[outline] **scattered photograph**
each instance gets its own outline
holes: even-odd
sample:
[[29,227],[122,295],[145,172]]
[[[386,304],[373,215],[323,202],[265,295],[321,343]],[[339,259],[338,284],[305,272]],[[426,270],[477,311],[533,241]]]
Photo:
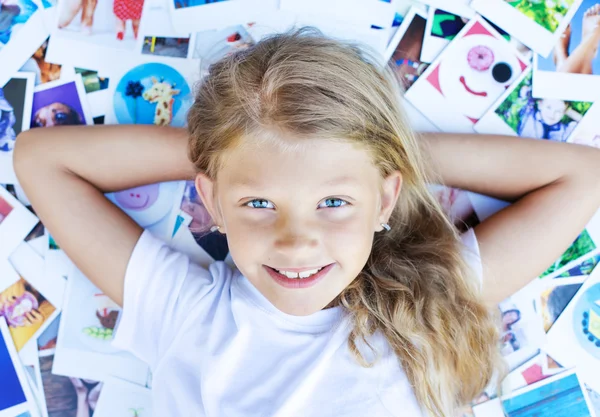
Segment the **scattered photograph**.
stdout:
[[580,379],[579,373],[574,370],[569,370],[546,378],[540,381],[522,388],[500,398],[475,406],[473,410],[476,417],[518,417],[525,416],[548,417],[595,417],[595,412],[593,408],[586,389]]
[[540,280],[535,279],[516,293],[509,297],[498,305],[501,315],[502,320],[501,337],[501,351],[511,371],[528,360],[535,356],[546,341],[546,337],[540,316],[536,313],[534,301],[541,290]]
[[536,57],[533,87],[535,96],[548,97],[554,97],[567,100],[595,101],[597,97],[595,92],[600,90],[600,56],[596,53],[600,43],[600,0],[583,0],[573,18],[562,34],[557,40],[550,55],[546,57],[540,56]]
[[2,220],[0,223],[0,237],[0,260],[8,258],[17,248],[23,241],[24,239],[38,223],[39,219],[14,197],[3,187],[0,187],[0,200],[2,208]]
[[583,284],[584,279],[577,283],[569,283],[561,282],[565,280],[550,280],[548,283],[548,288],[542,291],[540,295],[539,310],[542,317],[545,332],[548,332],[563,311]]
[[423,48],[421,54],[421,61],[429,63],[433,62],[447,45],[453,40],[469,21],[469,18],[457,15],[441,9],[430,7],[427,19],[427,24],[423,41]]
[[54,358],[52,353],[44,353],[40,352],[40,368],[42,376],[42,381],[45,405],[47,409],[48,417],[78,417],[95,415],[95,411],[101,391],[104,383],[97,381],[72,377],[66,377],[52,373]]
[[109,78],[98,75],[98,71],[86,69],[78,68],[74,68],[76,74],[81,74],[84,87],[86,94],[87,94],[107,89],[108,88]]
[[34,397],[26,377],[25,371],[17,353],[9,332],[7,324],[3,317],[0,317],[0,375],[2,375],[2,390],[0,390],[0,415],[6,416],[29,417],[39,417]]
[[17,135],[23,131],[29,129],[34,90],[34,74],[23,72],[16,72],[4,86],[0,88],[0,183],[9,184],[14,184],[17,180],[13,167],[12,154],[16,140]]
[[72,80],[60,80],[44,84],[36,87],[33,99],[31,122],[31,128],[59,126],[62,125],[88,125],[92,124],[92,119],[86,98],[85,91],[81,76],[79,75]]
[[120,377],[139,384],[145,384],[147,378],[148,366],[128,352],[120,350],[112,346],[113,332],[122,309],[96,287],[77,269],[73,269],[68,278],[65,292],[54,357],[52,372],[58,375],[88,379],[96,381],[103,381],[110,376]]
[[136,66],[128,71],[117,81],[113,96],[112,112],[116,118],[116,122],[122,124],[153,124],[163,126],[169,125],[177,127],[185,126],[187,111],[192,102],[192,95],[188,83],[182,74],[171,66],[160,63],[149,63]]
[[424,72],[429,65],[421,61],[421,54],[426,23],[426,16],[420,9],[412,7],[408,12],[391,42],[387,52],[388,60],[392,60],[405,90],[409,89]]
[[532,92],[532,73],[529,69],[518,81],[515,86],[507,90],[498,101],[478,122],[474,128],[479,133],[485,133],[502,134],[523,137],[567,142],[577,126],[584,118],[591,107],[592,102],[583,102],[567,101],[551,98],[534,98]]
[[598,392],[600,392],[600,269],[596,269],[586,280],[551,327],[547,334],[547,344],[544,348],[548,355],[565,368],[577,368],[580,375],[589,387]]
[[94,413],[94,417],[152,417],[152,397],[151,390],[143,386],[133,384],[118,378],[109,378],[103,384],[102,391]]
[[406,99],[427,117],[442,131],[457,133],[473,133],[474,126],[485,113],[519,77],[529,64],[513,45],[481,18],[473,18],[408,90],[405,95]]
[[21,277],[19,281],[9,287],[0,293],[0,316],[5,317],[11,335],[17,351],[20,351],[27,342],[35,337],[39,334],[43,324],[51,317],[56,310],[56,306],[52,305],[42,294],[27,281]]
[[518,39],[538,54],[544,57],[549,56],[554,46],[576,12],[582,0],[473,0],[471,6],[475,11],[496,24]]
[[429,189],[440,203],[443,209],[458,230],[462,233],[478,225],[480,221],[469,197],[470,193],[468,191],[459,189],[436,184],[437,185],[430,185]]
[[554,99],[532,97],[532,75],[530,71],[528,76],[520,83],[501,105],[496,109],[496,113],[521,137],[556,140],[565,143],[577,125],[583,118],[591,106],[592,102],[572,102]]
[[179,58],[187,58],[190,44],[190,37],[179,38],[173,37],[167,37],[145,36],[143,41],[142,50],[142,54],[165,56]]
[[173,0],[174,4],[174,7],[177,9],[191,7],[200,6],[217,3],[225,1],[230,1],[228,0]]
[[207,69],[209,65],[230,54],[238,50],[246,48],[256,43],[243,25],[236,25],[217,30],[209,30],[196,33],[195,38],[194,48],[192,56],[195,59],[200,59],[203,67]]
[[60,79],[61,75],[61,65],[50,63],[46,61],[46,53],[49,41],[48,37],[21,68],[20,71],[33,72],[35,75],[35,85],[37,85]]
[[600,127],[597,121],[600,120],[600,103],[596,103],[589,109],[586,117],[579,124],[571,136],[568,142],[600,148]]

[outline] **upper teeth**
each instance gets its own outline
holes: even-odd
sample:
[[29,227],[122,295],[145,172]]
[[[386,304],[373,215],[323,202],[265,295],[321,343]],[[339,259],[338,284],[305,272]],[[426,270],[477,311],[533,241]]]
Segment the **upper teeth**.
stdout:
[[308,270],[300,273],[291,272],[280,270],[275,270],[278,272],[283,275],[287,276],[289,278],[305,278],[310,277],[310,276],[315,274],[322,269],[324,267],[312,270]]

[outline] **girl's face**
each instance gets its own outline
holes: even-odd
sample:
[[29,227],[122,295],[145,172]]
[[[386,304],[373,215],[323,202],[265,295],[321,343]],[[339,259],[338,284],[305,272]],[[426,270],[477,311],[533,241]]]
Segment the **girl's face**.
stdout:
[[[285,313],[298,316],[310,315],[326,307],[362,270],[370,254],[375,232],[384,230],[379,224],[388,220],[398,198],[402,176],[397,172],[383,180],[365,152],[346,142],[317,139],[287,143],[302,144],[293,150],[283,150],[277,141],[266,141],[261,147],[247,143],[228,153],[224,168],[218,174],[217,199],[212,198],[213,182],[201,174],[197,178],[196,185],[206,208],[227,238],[232,258],[241,272],[276,308]],[[333,268],[316,285],[306,288],[286,288],[277,283],[268,272],[266,266],[281,269],[325,266],[334,263]],[[380,183],[384,188],[384,194],[379,192]]]
[[553,125],[559,123],[564,116],[566,111],[566,104],[563,100],[549,99],[544,99],[539,102],[538,106],[542,120],[548,125]]

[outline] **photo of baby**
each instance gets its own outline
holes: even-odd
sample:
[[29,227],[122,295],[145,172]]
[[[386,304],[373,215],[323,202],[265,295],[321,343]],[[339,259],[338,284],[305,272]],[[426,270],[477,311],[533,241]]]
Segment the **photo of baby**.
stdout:
[[600,58],[597,53],[600,42],[600,0],[584,0],[574,16],[570,24],[563,33],[554,47],[552,54],[546,58],[539,56],[537,70],[577,74],[596,75],[600,74]]
[[590,108],[593,103],[566,101],[555,99],[534,99],[532,95],[532,77],[530,72],[494,112],[514,131],[521,137],[552,140],[566,142],[577,125]]
[[199,6],[227,1],[229,0],[173,0],[175,8],[178,9],[182,8]]
[[35,73],[35,85],[37,85],[51,81],[58,80],[61,75],[61,65],[53,64],[46,62],[46,53],[49,39],[46,39],[35,52],[30,59],[29,58],[21,68],[21,71],[31,72]]
[[74,81],[70,81],[34,93],[31,122],[31,128],[42,127],[48,127],[64,125],[81,125],[86,124],[86,119],[78,89]]
[[31,338],[33,338],[44,323],[52,314],[56,309],[47,299],[28,282],[21,277],[18,281],[0,293],[0,315],[6,319],[15,346],[18,352]]
[[0,225],[4,219],[8,216],[13,209],[13,207],[5,200],[0,196]]
[[4,45],[8,44],[14,34],[20,30],[23,25],[27,22],[34,12],[38,10],[38,7],[34,1],[30,0],[0,0],[0,51]]
[[568,12],[570,7],[575,3],[575,0],[504,0],[510,5],[526,16],[552,33],[554,33],[562,20]]
[[114,0],[110,1],[86,0],[62,0],[58,6],[58,34],[75,40],[95,43],[113,48],[133,50],[137,39],[143,10],[144,0]]

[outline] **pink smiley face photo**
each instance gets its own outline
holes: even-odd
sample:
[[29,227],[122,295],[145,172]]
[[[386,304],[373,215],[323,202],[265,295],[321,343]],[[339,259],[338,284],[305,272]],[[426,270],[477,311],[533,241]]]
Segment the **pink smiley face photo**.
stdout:
[[183,192],[184,182],[175,181],[146,185],[120,191],[114,193],[106,194],[107,198],[120,208],[142,227],[149,229],[158,234],[166,233],[170,225],[172,229],[179,206],[176,202],[180,202]]
[[429,117],[440,130],[473,133],[473,126],[494,103],[514,82],[528,66],[527,62],[509,41],[502,37],[489,25],[481,19],[472,19],[406,94],[407,100]]

